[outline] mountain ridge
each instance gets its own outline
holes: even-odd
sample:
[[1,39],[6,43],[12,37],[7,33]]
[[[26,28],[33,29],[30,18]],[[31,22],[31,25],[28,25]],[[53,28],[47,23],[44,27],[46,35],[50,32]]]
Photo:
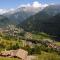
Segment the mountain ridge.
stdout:
[[[52,8],[53,10],[52,10],[53,13],[52,14],[50,13],[50,10],[49,13],[47,13],[48,11],[44,11],[45,9],[39,12],[40,12],[30,17],[17,26],[19,26],[26,30],[26,31],[30,31],[30,32],[44,32],[44,33],[47,33],[53,36],[56,36],[59,37],[60,36],[60,33],[59,33],[60,31],[59,31],[59,28],[60,28],[60,11],[58,11],[58,9],[60,9],[60,8],[57,9],[58,8],[53,6],[52,7],[54,7],[54,8]],[[57,11],[57,13],[56,14],[54,14],[55,11]],[[57,9],[57,10],[54,11],[54,9]],[[49,7],[51,6],[45,8],[49,8],[50,9]],[[51,14],[51,15],[50,14]],[[59,23],[59,24],[58,23]]]

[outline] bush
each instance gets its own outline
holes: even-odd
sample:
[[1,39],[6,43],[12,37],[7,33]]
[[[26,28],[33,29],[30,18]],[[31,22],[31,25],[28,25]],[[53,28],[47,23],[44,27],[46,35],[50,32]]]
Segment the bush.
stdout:
[[19,44],[17,42],[16,44],[12,45],[14,44],[9,45],[11,46],[6,49],[8,50],[15,50],[19,48]]
[[27,46],[24,47],[25,50],[27,50],[29,55],[36,54],[41,54],[41,51],[40,46],[36,46],[32,48],[29,48],[31,47],[27,45]]
[[41,50],[40,46],[35,46],[32,50],[33,54],[41,54]]

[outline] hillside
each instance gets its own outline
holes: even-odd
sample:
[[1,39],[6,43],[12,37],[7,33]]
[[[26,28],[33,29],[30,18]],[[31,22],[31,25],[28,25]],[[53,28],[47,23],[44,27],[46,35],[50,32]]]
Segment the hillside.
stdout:
[[50,15],[45,12],[42,11],[36,14],[37,15],[32,16],[26,20],[22,22],[22,23],[17,26],[19,26],[26,30],[26,31],[37,32],[42,32],[46,33],[50,35],[59,37],[60,35],[60,28],[59,30],[60,26],[60,14],[57,14],[53,16],[54,15]]
[[9,19],[6,17],[2,15],[0,15],[0,28],[3,27],[3,28],[7,27],[7,25],[11,24]]
[[60,5],[59,4],[55,5],[50,5],[41,11],[44,12],[51,16],[55,16],[56,14],[60,13]]
[[[60,7],[59,9],[60,5],[49,5],[49,6],[42,8],[44,7],[37,7],[39,8],[31,7],[20,7],[13,10],[9,10],[9,9],[6,10],[7,12],[3,14],[2,15],[6,16],[9,20],[10,18],[10,21],[11,23],[16,25],[20,23],[28,18],[33,15],[34,15],[40,11],[41,16],[42,15],[47,14],[49,16],[54,16],[59,13],[60,13]],[[46,17],[47,17],[47,16],[46,15]],[[38,17],[37,16],[37,18],[38,18]],[[41,17],[40,16],[40,18],[41,18]],[[44,19],[45,19],[45,18],[44,17]]]
[[[42,6],[41,8],[39,7],[40,8],[28,7],[20,7],[18,8],[17,8],[12,11],[7,12],[3,14],[5,16],[9,18],[12,23],[17,25],[18,24],[26,19],[32,15],[33,15],[42,10]],[[8,11],[8,10],[7,9],[7,11]]]

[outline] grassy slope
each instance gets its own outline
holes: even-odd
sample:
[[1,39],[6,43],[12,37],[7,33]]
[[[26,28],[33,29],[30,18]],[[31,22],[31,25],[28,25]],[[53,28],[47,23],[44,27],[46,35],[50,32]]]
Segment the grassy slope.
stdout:
[[50,53],[42,52],[42,54],[37,56],[39,57],[35,60],[60,60],[60,55],[58,55],[55,53]]
[[51,41],[51,38],[46,34],[32,34],[32,39],[44,40],[47,39],[49,41]]
[[[55,53],[50,53],[42,52],[42,54],[40,55],[36,55],[39,57],[35,60],[60,60],[60,55],[58,55]],[[8,47],[10,45],[11,42],[13,45],[17,43],[21,46],[22,46],[22,42],[20,40],[20,42],[17,40],[12,40],[14,39],[8,40],[4,40],[6,39],[1,38],[0,43],[3,42],[4,42],[4,46],[5,45]],[[43,35],[43,38],[42,35],[38,35],[37,33],[37,35],[33,34],[33,38],[36,39],[49,38]],[[0,57],[0,60],[19,60],[16,58],[12,58],[4,57]],[[60,46],[60,42],[56,42],[54,43]],[[8,43],[8,46],[7,45]]]
[[60,46],[60,42],[55,42],[54,44],[58,45],[59,46]]

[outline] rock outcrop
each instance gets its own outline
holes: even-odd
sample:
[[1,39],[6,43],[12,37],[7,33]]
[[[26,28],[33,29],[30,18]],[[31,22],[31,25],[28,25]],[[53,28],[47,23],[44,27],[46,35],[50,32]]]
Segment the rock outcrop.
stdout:
[[19,58],[23,60],[27,59],[28,53],[28,52],[22,49],[19,49],[15,50],[5,51],[1,51],[0,56],[11,57],[15,57]]

